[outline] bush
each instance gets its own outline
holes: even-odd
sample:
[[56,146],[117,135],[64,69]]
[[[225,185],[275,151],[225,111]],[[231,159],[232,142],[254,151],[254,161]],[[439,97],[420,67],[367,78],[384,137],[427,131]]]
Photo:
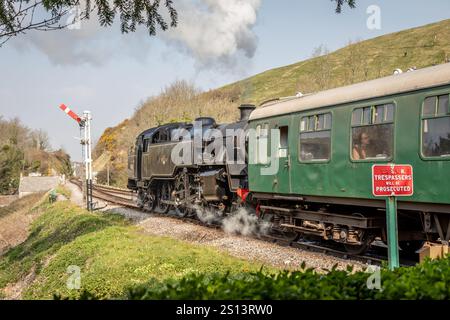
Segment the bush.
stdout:
[[181,299],[194,300],[314,300],[365,300],[369,299],[382,300],[413,299],[437,300],[450,299],[450,257],[439,261],[428,261],[415,267],[401,268],[394,271],[382,269],[381,274],[381,290],[370,290],[366,284],[371,274],[365,272],[339,271],[335,268],[325,275],[315,273],[312,269],[302,270],[294,272],[282,272],[274,274],[261,272],[229,276],[231,275],[190,275],[178,280],[172,280],[159,282],[154,280],[145,285],[137,286],[129,290],[128,298],[154,300],[164,299],[175,300]]

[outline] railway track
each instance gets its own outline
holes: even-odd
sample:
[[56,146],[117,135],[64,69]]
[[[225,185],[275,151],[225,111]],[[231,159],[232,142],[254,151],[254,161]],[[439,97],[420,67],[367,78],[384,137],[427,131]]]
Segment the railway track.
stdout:
[[[353,255],[342,251],[334,245],[325,245],[319,241],[312,241],[304,239],[293,241],[280,237],[268,235],[259,235],[253,237],[260,240],[270,242],[285,247],[289,247],[306,250],[328,255],[346,260],[351,259],[371,265],[381,265],[388,262],[385,248],[372,246],[366,254],[362,255]],[[93,197],[110,203],[128,208],[142,211],[135,203],[134,192],[124,189],[102,185],[93,185]],[[205,226],[210,228],[221,229],[221,225],[217,224],[206,223],[194,218],[163,214],[152,212],[152,216],[163,217],[171,217],[179,219],[185,222],[197,225]],[[418,262],[410,257],[401,259],[401,266],[413,266]],[[81,182],[76,180],[70,180],[81,189],[82,187]]]
[[[102,200],[114,204],[123,206],[129,208],[135,209],[139,209],[135,203],[133,197],[134,193],[131,191],[123,189],[101,185],[93,185],[93,197],[97,199]],[[82,183],[77,180],[71,180],[71,183],[75,184],[82,190]]]

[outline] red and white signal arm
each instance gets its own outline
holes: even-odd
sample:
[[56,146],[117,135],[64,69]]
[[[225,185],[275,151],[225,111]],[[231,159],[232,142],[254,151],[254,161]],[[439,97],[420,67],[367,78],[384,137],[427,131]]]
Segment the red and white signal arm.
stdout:
[[60,109],[64,112],[79,124],[81,124],[82,120],[81,117],[80,117],[74,112],[64,104],[61,104],[60,107]]
[[372,177],[373,195],[377,197],[389,197],[393,196],[398,197],[406,197],[414,195],[414,190],[413,167],[410,165],[398,165],[390,164],[388,165],[374,165],[372,168]]

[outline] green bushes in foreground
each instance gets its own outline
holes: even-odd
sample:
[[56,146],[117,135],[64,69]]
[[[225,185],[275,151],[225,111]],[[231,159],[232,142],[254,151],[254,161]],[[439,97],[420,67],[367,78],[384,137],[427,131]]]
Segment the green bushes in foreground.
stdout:
[[230,276],[226,275],[190,275],[178,280],[158,282],[153,281],[146,285],[136,286],[128,292],[128,299],[146,299],[150,300],[167,299],[177,299],[200,300],[208,299],[219,300],[259,300],[263,299],[276,300],[320,300],[324,299],[353,300],[375,299],[379,300],[404,299],[430,299],[437,300],[450,299],[450,258],[438,261],[429,261],[415,267],[402,268],[392,271],[382,269],[380,273],[380,289],[369,289],[367,284],[369,279],[377,276],[364,272],[351,273],[351,269],[344,271],[339,271],[335,269],[324,275],[315,273],[312,269],[272,274],[261,272]]

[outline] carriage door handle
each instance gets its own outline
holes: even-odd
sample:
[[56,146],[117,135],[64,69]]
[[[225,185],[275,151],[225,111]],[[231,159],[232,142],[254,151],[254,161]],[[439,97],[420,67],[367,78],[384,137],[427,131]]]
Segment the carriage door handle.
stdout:
[[286,168],[290,168],[291,164],[290,157],[289,155],[288,157],[285,161],[285,163],[284,167]]

